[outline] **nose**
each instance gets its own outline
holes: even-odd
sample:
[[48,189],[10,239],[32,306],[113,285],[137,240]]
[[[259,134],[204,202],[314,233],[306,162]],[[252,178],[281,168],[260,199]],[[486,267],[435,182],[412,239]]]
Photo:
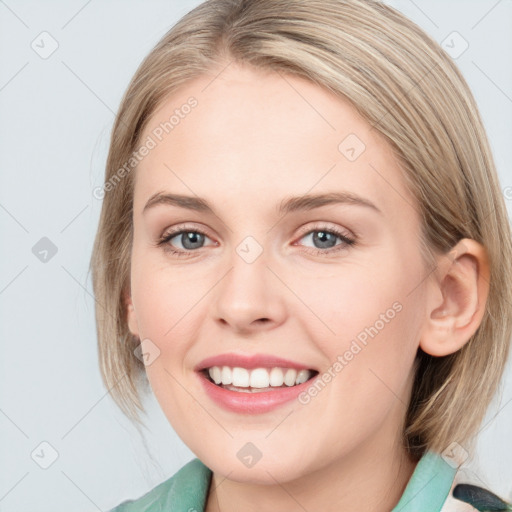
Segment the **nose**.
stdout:
[[271,329],[283,323],[285,318],[285,309],[284,298],[285,288],[282,283],[268,266],[265,251],[254,261],[250,262],[233,250],[229,269],[217,285],[213,300],[213,313],[217,322],[221,323],[223,328],[230,327],[238,333],[251,333],[251,332]]

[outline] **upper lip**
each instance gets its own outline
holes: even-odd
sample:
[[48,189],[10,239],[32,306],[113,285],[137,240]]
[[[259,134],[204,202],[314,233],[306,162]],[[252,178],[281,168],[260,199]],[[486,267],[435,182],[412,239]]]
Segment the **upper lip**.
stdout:
[[232,353],[227,353],[206,358],[196,365],[195,370],[199,371],[216,366],[240,367],[249,369],[260,368],[271,368],[275,367],[292,368],[299,370],[304,369],[312,369],[310,366],[287,359],[267,354],[255,354],[247,355]]

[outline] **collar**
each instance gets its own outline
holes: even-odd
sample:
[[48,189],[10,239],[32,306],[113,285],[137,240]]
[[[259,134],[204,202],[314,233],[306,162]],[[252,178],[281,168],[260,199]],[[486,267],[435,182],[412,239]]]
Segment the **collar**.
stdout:
[[[195,458],[182,467],[174,476],[158,485],[145,495],[137,500],[123,503],[109,512],[155,512],[164,510],[168,512],[179,512],[191,510],[199,512],[204,512],[208,493],[212,477],[212,471],[202,463],[199,459]],[[417,464],[413,473],[397,505],[393,508],[392,512],[440,512],[452,486],[457,469],[450,466],[438,453],[427,451]]]
[[418,463],[398,503],[392,510],[392,512],[415,512],[419,511],[440,512],[450,492],[457,469],[448,464],[440,454],[428,450],[422,457]]

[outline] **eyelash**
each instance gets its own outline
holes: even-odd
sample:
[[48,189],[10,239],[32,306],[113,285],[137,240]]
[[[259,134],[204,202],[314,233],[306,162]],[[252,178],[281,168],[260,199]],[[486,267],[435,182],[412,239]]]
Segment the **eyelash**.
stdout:
[[[301,239],[310,234],[318,232],[326,233],[334,235],[340,238],[343,243],[335,245],[333,248],[327,249],[309,249],[309,251],[316,255],[321,255],[337,253],[350,247],[356,245],[356,239],[348,237],[346,234],[335,228],[324,226],[318,226],[315,228],[304,232],[299,239]],[[170,253],[175,256],[180,257],[186,257],[197,250],[190,250],[186,251],[174,249],[168,242],[178,235],[185,233],[196,233],[209,237],[202,229],[182,227],[169,232],[164,233],[158,240],[156,245],[163,247],[165,251]]]

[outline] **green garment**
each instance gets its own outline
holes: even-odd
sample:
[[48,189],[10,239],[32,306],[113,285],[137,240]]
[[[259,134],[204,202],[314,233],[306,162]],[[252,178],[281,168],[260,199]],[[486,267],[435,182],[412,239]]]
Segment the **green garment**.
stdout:
[[[197,457],[185,465],[173,476],[155,487],[139,499],[124,502],[108,512],[204,512],[207,497],[212,473]],[[439,454],[428,451],[419,461],[398,504],[393,508],[392,512],[439,512],[443,505],[449,493],[457,470],[447,463]]]

